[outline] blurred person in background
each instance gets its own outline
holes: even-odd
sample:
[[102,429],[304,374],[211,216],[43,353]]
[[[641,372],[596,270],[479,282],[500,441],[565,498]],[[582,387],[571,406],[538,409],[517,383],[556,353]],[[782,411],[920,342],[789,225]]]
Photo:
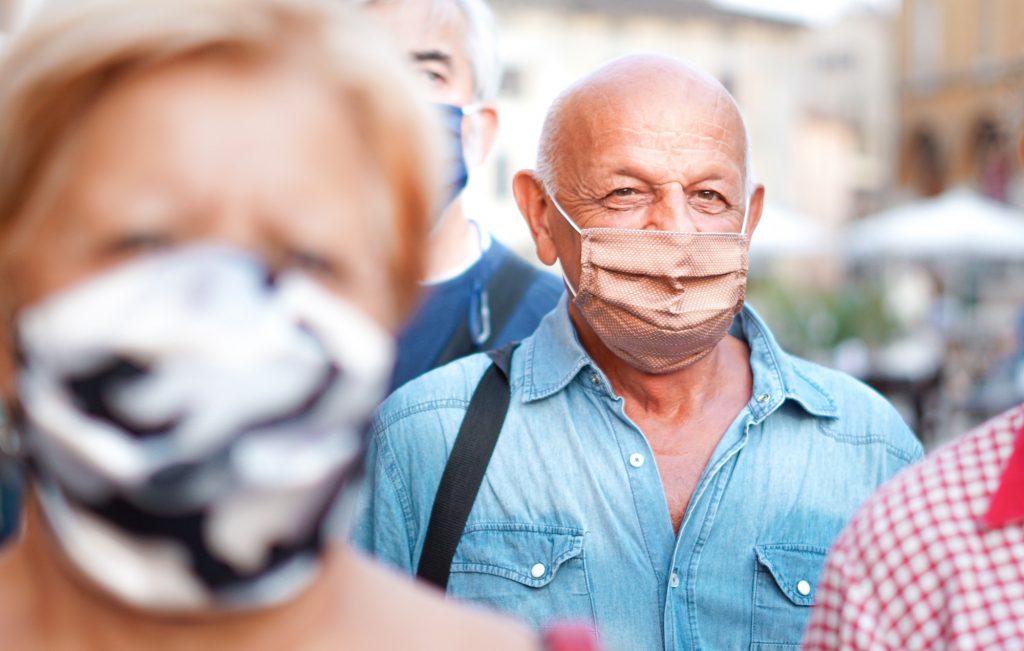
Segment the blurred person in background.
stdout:
[[[764,189],[753,182],[745,124],[733,99],[718,81],[673,58],[643,54],[605,65],[564,91],[548,112],[535,170],[515,176],[514,192],[543,262],[563,267],[568,296],[511,355],[507,415],[450,564],[449,594],[516,615],[537,627],[562,617],[590,619],[609,648],[626,650],[787,648],[799,646],[827,549],[854,511],[883,481],[921,456],[921,446],[890,403],[850,377],[786,354],[758,315],[744,304],[749,243],[761,217]],[[404,571],[421,573],[442,492],[436,488],[452,467],[453,449],[502,356],[473,356],[424,375],[393,394],[380,410],[373,429],[369,462],[370,500],[356,530],[359,544]]]
[[433,103],[445,122],[446,180],[446,203],[425,243],[427,264],[424,282],[426,300],[399,337],[394,388],[429,370],[469,354],[498,347],[531,335],[543,316],[556,305],[564,289],[556,276],[533,267],[492,237],[483,225],[465,213],[461,192],[491,150],[498,126],[498,114],[494,102],[499,90],[501,69],[492,11],[483,0],[356,0],[392,37],[421,80],[423,96]]
[[436,196],[431,115],[415,96],[407,72],[353,11],[315,0],[116,0],[78,4],[15,37],[0,69],[0,306],[0,387],[8,415],[2,449],[24,466],[29,485],[22,531],[0,558],[0,646],[6,649],[541,649],[540,638],[512,623],[450,605],[369,562],[323,533],[329,512],[350,523],[355,483],[363,468],[365,420],[386,391],[393,357],[392,333],[414,305],[424,262],[422,248]]
[[[859,511],[836,541],[822,577],[804,648],[813,651],[837,650],[974,649],[1024,649],[1024,403],[992,419],[957,440],[930,454],[925,460],[883,486]],[[1024,136],[1019,142],[1019,156],[1024,163]]]

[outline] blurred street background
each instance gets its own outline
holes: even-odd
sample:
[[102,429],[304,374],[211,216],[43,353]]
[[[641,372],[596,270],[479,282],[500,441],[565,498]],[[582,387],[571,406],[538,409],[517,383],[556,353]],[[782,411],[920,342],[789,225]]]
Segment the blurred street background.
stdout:
[[[752,246],[750,299],[790,351],[857,375],[890,397],[930,448],[1024,398],[1024,174],[1015,152],[1024,127],[1024,0],[496,0],[490,0],[497,16],[505,68],[498,147],[484,168],[474,171],[466,199],[468,210],[515,250],[533,258],[530,236],[514,204],[509,182],[516,170],[532,167],[543,117],[550,102],[569,83],[605,61],[630,52],[657,51],[689,59],[720,79],[738,99],[752,135],[757,180],[767,188],[767,208]],[[10,30],[24,23],[46,0],[0,0],[0,21]]]

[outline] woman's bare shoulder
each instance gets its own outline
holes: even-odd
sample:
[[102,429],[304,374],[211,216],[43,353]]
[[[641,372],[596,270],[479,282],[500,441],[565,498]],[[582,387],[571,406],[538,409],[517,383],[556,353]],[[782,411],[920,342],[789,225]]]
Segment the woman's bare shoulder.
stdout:
[[416,583],[410,578],[392,571],[365,557],[353,555],[354,562],[360,569],[352,574],[359,577],[361,604],[358,608],[364,621],[375,622],[365,630],[376,633],[378,648],[466,651],[477,651],[483,647],[491,651],[540,651],[540,640],[531,630],[507,617],[450,601],[437,591]]

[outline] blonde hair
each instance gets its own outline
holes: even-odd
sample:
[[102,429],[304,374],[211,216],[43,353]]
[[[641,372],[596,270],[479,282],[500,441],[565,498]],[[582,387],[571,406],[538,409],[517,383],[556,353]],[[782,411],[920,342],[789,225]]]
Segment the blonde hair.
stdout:
[[15,226],[49,200],[58,177],[69,173],[58,163],[84,114],[116,83],[131,74],[174,61],[211,55],[234,56],[268,62],[295,57],[319,70],[344,104],[354,132],[365,146],[365,166],[381,176],[380,213],[366,218],[379,220],[391,254],[386,262],[398,307],[410,310],[424,266],[423,245],[439,199],[433,130],[411,77],[388,43],[379,39],[363,18],[340,2],[324,0],[82,0],[63,11],[47,16],[31,29],[15,37],[0,59],[0,241],[9,240]]

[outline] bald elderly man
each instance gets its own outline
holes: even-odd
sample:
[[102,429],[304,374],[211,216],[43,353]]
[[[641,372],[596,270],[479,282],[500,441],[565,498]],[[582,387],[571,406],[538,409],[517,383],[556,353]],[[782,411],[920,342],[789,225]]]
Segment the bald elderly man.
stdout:
[[[610,650],[797,648],[814,600],[816,583],[829,545],[856,508],[879,484],[921,455],[921,446],[889,403],[853,379],[785,354],[757,313],[744,305],[748,244],[761,216],[764,188],[752,184],[745,127],[736,104],[721,84],[675,59],[636,55],[607,64],[568,89],[552,106],[543,131],[537,170],[517,174],[514,191],[544,263],[561,262],[569,294],[510,356],[508,413],[449,566],[446,587],[453,597],[512,613],[537,627],[561,618],[590,621]],[[421,559],[438,557],[436,526],[424,550],[433,513],[443,515],[462,489],[450,482],[433,503],[456,438],[486,440],[488,417],[502,413],[501,392],[493,389],[492,356],[477,355],[427,374],[398,391],[384,404],[372,432],[367,505],[357,532],[362,547],[409,573],[422,572]],[[469,417],[471,426],[458,436],[479,383],[490,403]],[[474,457],[470,454],[449,471],[466,478]]]

